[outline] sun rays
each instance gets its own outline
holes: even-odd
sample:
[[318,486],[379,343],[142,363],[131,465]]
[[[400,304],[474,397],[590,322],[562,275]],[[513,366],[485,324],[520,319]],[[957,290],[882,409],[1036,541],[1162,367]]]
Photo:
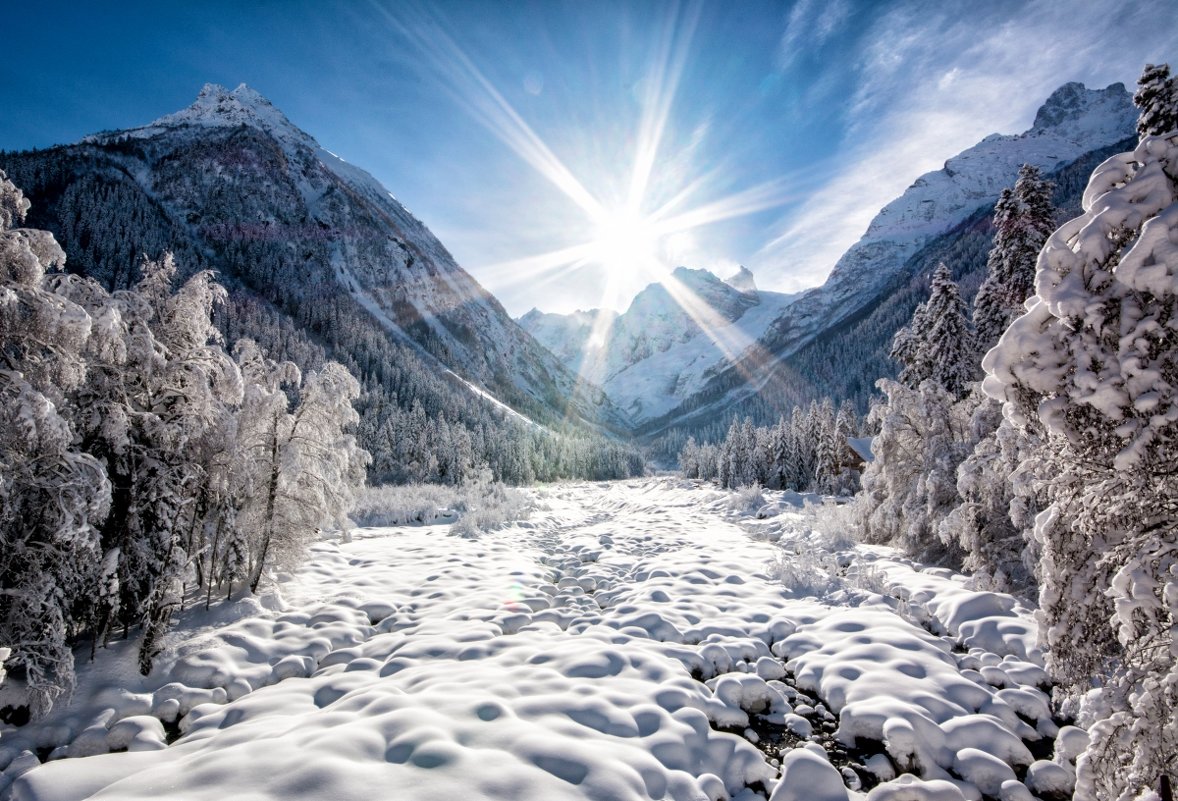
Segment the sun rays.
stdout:
[[[778,207],[791,199],[784,181],[770,181],[726,193],[715,188],[728,185],[720,168],[697,156],[708,130],[707,122],[696,124],[687,137],[676,136],[673,110],[681,80],[692,53],[692,40],[701,14],[698,3],[683,9],[670,7],[644,47],[640,78],[629,91],[640,112],[631,120],[618,108],[615,119],[602,119],[600,131],[584,130],[584,151],[606,152],[621,129],[624,133],[624,156],[609,163],[581,165],[580,176],[535,129],[468,52],[449,34],[443,21],[427,9],[378,9],[388,24],[417,44],[428,66],[458,105],[573,205],[564,245],[537,254],[479,266],[479,276],[492,285],[543,287],[590,273],[596,296],[585,296],[585,306],[623,309],[638,290],[652,282],[663,282],[670,296],[733,363],[754,343],[671,274],[698,231],[716,223]],[[598,315],[582,360],[582,379],[588,378],[609,340],[610,315]],[[543,214],[546,209],[536,208],[530,214]]]

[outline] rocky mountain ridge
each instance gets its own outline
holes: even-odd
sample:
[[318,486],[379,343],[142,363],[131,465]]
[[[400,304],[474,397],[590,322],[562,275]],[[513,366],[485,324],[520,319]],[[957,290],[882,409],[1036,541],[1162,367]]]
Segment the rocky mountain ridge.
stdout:
[[[800,351],[813,348],[868,314],[909,283],[907,271],[920,252],[990,209],[1003,188],[1012,185],[1022,163],[1034,164],[1048,175],[1133,135],[1136,111],[1123,84],[1114,84],[1102,89],[1088,89],[1077,83],[1066,83],[1050,95],[1038,111],[1031,129],[1015,135],[993,134],[947,161],[942,169],[919,176],[903,194],[886,205],[871,222],[862,238],[839,259],[824,285],[792,297],[771,315],[745,316],[741,329],[746,341],[733,352],[720,348],[720,356],[694,372],[680,366],[646,361],[649,355],[634,354],[623,336],[611,341],[621,351],[597,356],[601,363],[626,363],[629,372],[607,370],[602,385],[613,400],[629,412],[642,435],[654,435],[677,426],[690,417],[699,420],[745,402],[773,381],[787,383],[773,389],[774,396],[797,398],[808,395],[806,370],[794,371],[788,365]],[[633,305],[618,321],[635,331],[658,330],[658,320],[647,322]],[[824,381],[822,390],[843,397],[861,393],[862,376],[852,377],[859,389],[841,388]],[[689,360],[691,355],[668,347],[658,352],[660,360]],[[699,327],[686,324],[680,342],[694,336]],[[668,385],[667,377],[692,375],[694,380]],[[874,331],[874,335],[889,340],[894,329]],[[776,404],[765,402],[764,414],[776,415]],[[721,320],[734,320],[723,309],[713,309]],[[560,325],[546,316],[545,326],[555,331]],[[540,331],[538,338],[548,346],[552,338]],[[672,320],[677,316],[658,310],[661,319]],[[740,273],[729,285],[741,286]]]

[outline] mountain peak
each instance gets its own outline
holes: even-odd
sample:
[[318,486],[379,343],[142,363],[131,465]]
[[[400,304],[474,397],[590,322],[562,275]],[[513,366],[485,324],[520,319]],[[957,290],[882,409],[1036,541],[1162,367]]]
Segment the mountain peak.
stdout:
[[741,265],[736,273],[724,279],[725,283],[742,293],[747,294],[756,294],[757,290],[754,275],[747,267]]
[[189,106],[177,112],[163,116],[143,128],[134,130],[144,135],[162,128],[172,128],[184,126],[223,127],[249,126],[263,131],[282,141],[294,142],[316,148],[317,144],[312,137],[291,123],[281,111],[263,95],[243,82],[231,91],[219,84],[207,83],[201,89],[195,101]]
[[1122,83],[1115,83],[1103,89],[1089,89],[1079,82],[1068,82],[1059,87],[1050,95],[1037,112],[1032,131],[1043,131],[1064,126],[1073,126],[1087,118],[1103,119],[1116,115],[1116,111],[1131,106],[1131,100],[1127,91]]

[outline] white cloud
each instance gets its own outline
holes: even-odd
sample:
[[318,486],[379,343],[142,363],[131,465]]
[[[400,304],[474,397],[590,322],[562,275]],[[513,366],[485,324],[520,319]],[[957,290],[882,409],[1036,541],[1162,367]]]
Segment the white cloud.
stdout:
[[1066,81],[1078,80],[1097,88],[1116,81],[1133,82],[1146,61],[1168,60],[1178,51],[1178,7],[1152,3],[1098,0],[1081,4],[1059,0],[1036,0],[1001,9],[974,3],[954,3],[939,8],[899,6],[878,19],[868,31],[860,49],[857,87],[847,106],[848,141],[855,143],[843,155],[842,165],[808,201],[782,221],[774,239],[760,250],[753,262],[764,285],[791,291],[821,283],[844,251],[858,240],[875,214],[923,173],[940,168],[944,161],[992,132],[1014,133],[1030,127],[1036,109],[1054,89]]
[[820,49],[850,16],[851,9],[847,0],[831,0],[827,2],[820,0],[798,0],[791,10],[786,23],[786,27],[778,45],[777,54],[777,67],[781,72],[789,69],[803,49]]

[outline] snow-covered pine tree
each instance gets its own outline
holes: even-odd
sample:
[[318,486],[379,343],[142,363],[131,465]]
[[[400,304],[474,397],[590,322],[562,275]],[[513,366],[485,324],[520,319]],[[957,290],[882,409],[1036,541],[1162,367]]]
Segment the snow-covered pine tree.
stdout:
[[965,304],[947,266],[940,263],[933,275],[930,294],[924,314],[927,327],[923,347],[923,361],[929,365],[929,377],[936,381],[956,399],[962,398],[968,390],[968,386],[976,371],[974,341]]
[[909,323],[895,332],[889,357],[900,366],[898,381],[908,387],[914,389],[924,380],[931,376],[932,369],[927,357],[926,345],[928,336],[927,303],[923,302],[917,306]]
[[820,405],[816,426],[817,439],[815,447],[815,472],[812,480],[815,491],[825,494],[835,493],[837,479],[840,468],[839,462],[840,450],[836,443],[836,419],[833,403],[830,398],[824,398]]
[[1040,563],[1042,639],[1049,647],[1049,665],[1058,679],[1080,692],[1088,691],[1095,676],[1101,687],[1085,704],[1092,745],[1077,763],[1077,798],[1128,801],[1153,786],[1178,763],[1178,648],[1175,638],[1178,592],[1178,302],[1178,135],[1144,137],[1134,152],[1112,156],[1094,172],[1083,198],[1084,213],[1052,234],[1039,258],[1035,296],[985,359],[986,392],[1006,402],[1005,415],[1018,425],[1037,418],[1046,430],[1044,457],[1049,508],[1036,519],[1035,536],[1042,551]]
[[1169,64],[1147,64],[1137,82],[1138,88],[1133,99],[1140,112],[1137,124],[1138,135],[1142,137],[1162,135],[1178,128],[1178,88],[1170,72]]
[[[1040,440],[1040,432],[1030,427],[1016,427],[1003,420],[999,403],[974,390],[965,400],[972,409],[969,439],[974,443],[971,455],[958,467],[958,490],[963,502],[943,522],[940,533],[945,542],[955,543],[965,552],[964,567],[973,573],[980,585],[1000,590],[1029,592],[1035,589],[1034,570],[1029,564],[1030,520],[1038,506],[1033,480],[1033,463],[1012,482],[1026,452],[1033,452]],[[994,210],[995,237],[987,261],[988,274],[976,297],[973,313],[978,349],[983,353],[994,345],[1011,321],[1023,313],[1025,300],[1034,292],[1035,265],[1040,249],[1053,229],[1055,212],[1051,202],[1052,185],[1042,178],[1036,167],[1024,165],[1013,189],[1004,191]]]
[[1023,312],[1023,303],[1034,291],[1035,264],[1041,248],[1055,227],[1055,210],[1051,201],[1053,185],[1042,177],[1038,168],[1024,164],[1013,189],[1004,190],[995,207],[994,216],[995,239],[987,260],[987,275],[974,300],[973,318],[978,348],[983,353],[991,347],[1013,319]]
[[917,307],[910,323],[895,334],[890,355],[901,367],[898,381],[914,390],[925,380],[931,378],[937,381],[957,399],[963,396],[974,373],[973,334],[960,292],[945,264],[939,264],[932,276],[929,299]]
[[792,458],[790,454],[790,438],[788,425],[783,414],[771,431],[769,438],[768,453],[770,460],[770,481],[773,488],[781,490],[790,489],[793,481],[793,469]]
[[62,412],[66,394],[82,384],[86,376],[85,350],[94,322],[82,307],[44,287],[47,266],[64,264],[65,256],[49,232],[18,228],[30,204],[0,170],[0,642],[10,651],[5,660],[7,669],[27,686],[31,713],[42,715],[57,697],[72,690],[74,679],[73,657],[67,638],[77,631],[72,613],[89,591],[101,552],[97,527],[109,505],[110,487],[99,461],[77,450],[74,430]]

